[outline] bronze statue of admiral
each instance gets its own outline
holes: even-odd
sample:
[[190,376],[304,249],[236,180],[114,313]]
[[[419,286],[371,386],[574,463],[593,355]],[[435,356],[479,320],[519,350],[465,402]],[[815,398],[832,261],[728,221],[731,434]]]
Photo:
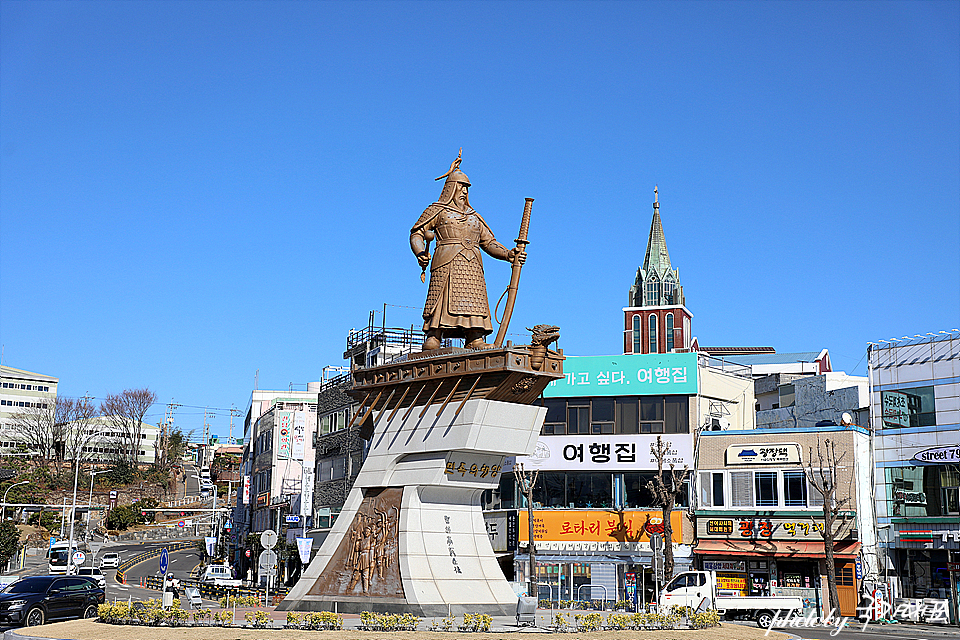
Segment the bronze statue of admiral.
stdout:
[[[423,314],[426,337],[423,350],[439,349],[443,338],[464,338],[466,348],[488,348],[484,338],[493,331],[480,249],[496,259],[522,264],[527,256],[521,247],[508,250],[496,240],[489,226],[471,206],[468,199],[469,179],[459,168],[462,153],[452,164],[448,172],[436,180],[446,178],[439,200],[428,206],[411,230],[410,246],[424,272],[430,265],[430,281]],[[436,239],[436,248],[431,260],[429,244]]]

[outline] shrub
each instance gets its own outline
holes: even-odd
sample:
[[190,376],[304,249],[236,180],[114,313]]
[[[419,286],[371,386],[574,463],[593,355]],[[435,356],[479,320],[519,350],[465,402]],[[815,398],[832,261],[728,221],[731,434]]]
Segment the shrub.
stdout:
[[255,628],[264,628],[270,623],[269,615],[264,611],[253,611],[245,613],[245,620]]
[[208,609],[202,609],[202,608],[193,611],[192,615],[193,619],[196,624],[206,624],[207,619],[211,617],[211,611]]
[[565,614],[561,613],[556,613],[553,622],[555,630],[559,632],[565,632],[569,630],[568,622]]
[[695,613],[690,616],[690,622],[692,627],[696,629],[700,629],[717,626],[720,624],[720,616],[717,610],[711,610]]
[[329,611],[322,611],[320,612],[312,612],[305,615],[305,624],[311,629],[341,630],[343,622],[343,615]]
[[632,602],[625,600],[618,600],[614,605],[614,610],[620,610],[624,611],[628,610],[632,608]]
[[232,610],[228,609],[225,609],[213,615],[215,621],[222,626],[231,626],[233,622],[234,618],[234,614]]
[[611,613],[607,619],[607,627],[616,630],[621,630],[633,628],[633,616],[628,614]]
[[577,630],[581,632],[594,631],[598,631],[603,621],[602,613],[597,612],[584,614],[575,614],[574,617]]

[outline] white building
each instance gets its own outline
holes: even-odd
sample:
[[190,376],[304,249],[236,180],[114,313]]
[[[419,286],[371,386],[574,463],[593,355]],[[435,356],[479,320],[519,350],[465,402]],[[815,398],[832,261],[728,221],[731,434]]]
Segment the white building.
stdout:
[[0,451],[11,452],[18,447],[18,438],[11,431],[13,416],[26,410],[44,409],[56,402],[58,378],[42,374],[17,369],[4,365],[0,365]]
[[876,476],[875,504],[887,554],[885,577],[893,598],[948,600],[953,624],[958,620],[955,571],[951,571],[960,561],[960,331],[955,330],[908,339],[872,342],[867,350],[871,384],[871,429],[875,436]]

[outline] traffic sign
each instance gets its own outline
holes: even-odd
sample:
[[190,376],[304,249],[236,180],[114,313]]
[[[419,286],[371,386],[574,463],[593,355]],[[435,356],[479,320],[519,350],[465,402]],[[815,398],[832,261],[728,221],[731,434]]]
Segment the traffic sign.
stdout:
[[185,522],[182,520],[178,522],[177,525],[180,528],[184,528],[185,526]]
[[252,551],[249,549],[248,548],[245,552],[245,556],[249,559],[252,555]]
[[272,549],[276,546],[278,539],[278,535],[276,531],[269,529],[262,532],[260,540],[262,546],[267,550]]
[[75,551],[72,557],[74,566],[79,566],[83,564],[85,560],[85,554],[81,551],[77,550],[79,551]]
[[160,573],[165,575],[169,564],[168,552],[167,548],[163,548],[160,556],[159,565]]
[[270,571],[276,568],[278,559],[277,554],[273,551],[268,549],[262,552],[259,557],[259,568],[263,571]]

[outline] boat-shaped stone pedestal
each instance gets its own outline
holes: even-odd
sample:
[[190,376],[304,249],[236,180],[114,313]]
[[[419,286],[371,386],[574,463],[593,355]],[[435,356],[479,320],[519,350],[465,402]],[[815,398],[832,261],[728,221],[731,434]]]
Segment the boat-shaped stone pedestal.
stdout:
[[509,346],[501,350],[453,349],[416,355],[401,363],[354,371],[354,389],[350,392],[363,401],[358,414],[363,436],[370,438],[369,453],[338,520],[299,582],[277,608],[284,610],[315,610],[407,612],[422,616],[473,613],[514,615],[517,598],[497,563],[486,529],[480,506],[480,492],[498,487],[505,457],[533,454],[546,410],[532,403],[550,381],[562,378],[562,353],[534,347]]

